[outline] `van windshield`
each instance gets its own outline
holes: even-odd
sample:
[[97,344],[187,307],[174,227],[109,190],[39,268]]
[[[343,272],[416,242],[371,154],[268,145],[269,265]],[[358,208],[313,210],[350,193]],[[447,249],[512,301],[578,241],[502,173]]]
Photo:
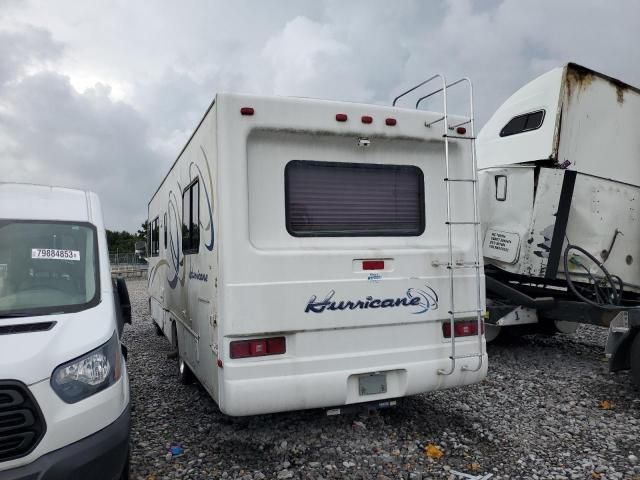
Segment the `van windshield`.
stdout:
[[99,276],[96,228],[88,223],[73,223],[69,222],[0,220],[0,318],[74,312],[96,305],[99,301]]

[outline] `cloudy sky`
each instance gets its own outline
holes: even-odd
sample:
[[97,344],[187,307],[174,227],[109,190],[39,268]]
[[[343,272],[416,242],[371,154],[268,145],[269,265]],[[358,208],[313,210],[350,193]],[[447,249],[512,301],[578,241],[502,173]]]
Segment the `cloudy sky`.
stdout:
[[134,230],[145,219],[147,202],[215,94],[220,91],[301,96],[387,104],[400,90],[438,71],[450,77],[470,76],[475,84],[477,118],[481,125],[505,98],[531,78],[571,60],[640,86],[640,2],[632,1],[414,0],[279,0],[267,1],[161,0],[150,2],[123,0],[0,0],[0,180],[46,183],[92,189],[101,195],[108,228]]

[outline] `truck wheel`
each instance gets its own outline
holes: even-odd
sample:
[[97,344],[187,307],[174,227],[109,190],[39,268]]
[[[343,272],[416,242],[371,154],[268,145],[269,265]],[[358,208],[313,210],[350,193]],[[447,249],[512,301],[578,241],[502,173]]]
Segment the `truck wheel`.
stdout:
[[631,346],[630,353],[630,359],[631,375],[633,383],[640,389],[640,331],[636,333],[636,334]]
[[495,340],[499,337],[502,327],[498,325],[496,325],[485,323],[485,339],[487,343],[493,342]]

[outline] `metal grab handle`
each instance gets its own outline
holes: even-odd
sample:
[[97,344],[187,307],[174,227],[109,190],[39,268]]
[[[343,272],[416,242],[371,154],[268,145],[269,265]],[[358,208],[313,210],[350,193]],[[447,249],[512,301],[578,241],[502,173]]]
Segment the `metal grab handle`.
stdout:
[[438,93],[443,91],[445,88],[447,89],[465,81],[469,83],[471,87],[471,83],[469,78],[468,77],[464,77],[460,79],[449,84],[444,87],[430,93],[424,96],[419,98],[416,103],[415,108],[417,109],[422,101]]
[[401,98],[430,82],[437,78],[441,78],[445,84],[444,79],[444,78],[441,74],[437,74],[418,84],[406,91],[397,96],[393,101],[392,106],[396,106],[397,101]]

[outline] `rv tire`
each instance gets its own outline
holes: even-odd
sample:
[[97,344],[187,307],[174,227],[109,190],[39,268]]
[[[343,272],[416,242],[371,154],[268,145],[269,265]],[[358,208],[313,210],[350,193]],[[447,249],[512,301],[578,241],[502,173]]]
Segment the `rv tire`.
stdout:
[[172,325],[172,332],[174,347],[177,354],[178,364],[178,378],[179,382],[183,385],[188,385],[193,383],[194,377],[193,373],[190,368],[184,360],[180,350],[179,341],[177,335],[177,328],[175,322]]
[[178,361],[178,376],[179,382],[183,385],[188,385],[193,383],[194,377],[192,372],[190,368],[183,359],[183,358],[179,356]]
[[640,328],[636,333],[630,349],[629,355],[631,372],[631,377],[634,384],[640,389]]
[[161,327],[154,321],[153,321],[155,333],[158,336],[163,336],[164,333]]

